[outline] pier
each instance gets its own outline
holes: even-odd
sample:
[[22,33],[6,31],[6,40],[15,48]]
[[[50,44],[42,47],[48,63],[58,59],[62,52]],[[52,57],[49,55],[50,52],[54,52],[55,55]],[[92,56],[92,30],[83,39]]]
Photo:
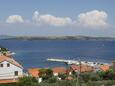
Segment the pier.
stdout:
[[109,63],[104,63],[92,62],[85,61],[75,60],[70,60],[60,59],[48,58],[47,61],[58,62],[60,62],[70,64],[76,64],[77,65],[82,64],[92,66],[97,66],[105,64],[109,65],[107,64]]
[[71,60],[58,59],[56,59],[50,58],[52,59],[47,59],[47,61],[60,62],[61,62],[69,64],[79,64],[79,61]]

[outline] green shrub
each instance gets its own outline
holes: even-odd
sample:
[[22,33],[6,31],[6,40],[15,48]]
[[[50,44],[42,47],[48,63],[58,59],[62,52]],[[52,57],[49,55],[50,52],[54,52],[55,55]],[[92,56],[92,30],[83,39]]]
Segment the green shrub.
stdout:
[[33,86],[36,82],[37,84],[37,79],[36,79],[33,77],[22,77],[24,78],[20,78],[18,84],[20,86],[31,86],[32,85]]
[[61,78],[62,80],[66,80],[64,79],[68,76],[65,74],[61,73],[58,75],[60,79]]
[[57,77],[52,77],[48,79],[48,83],[56,83],[57,81]]

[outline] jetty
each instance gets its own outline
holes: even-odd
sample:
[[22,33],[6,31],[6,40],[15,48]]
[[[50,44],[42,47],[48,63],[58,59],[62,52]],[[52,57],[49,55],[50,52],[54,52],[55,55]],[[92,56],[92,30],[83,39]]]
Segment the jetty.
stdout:
[[71,60],[59,59],[52,58],[48,58],[47,61],[58,62],[70,64],[76,64],[77,65],[82,64],[92,66],[97,66],[106,64],[109,65],[108,63],[104,63],[92,62],[85,61],[77,60]]
[[71,60],[60,59],[56,59],[50,58],[51,59],[47,59],[47,61],[60,62],[66,63],[69,64],[79,64],[79,61]]

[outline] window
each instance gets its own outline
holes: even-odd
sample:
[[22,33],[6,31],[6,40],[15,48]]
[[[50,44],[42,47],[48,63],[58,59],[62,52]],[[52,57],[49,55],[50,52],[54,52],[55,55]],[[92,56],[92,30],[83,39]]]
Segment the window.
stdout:
[[7,63],[7,67],[10,67],[10,65],[11,64]]
[[0,67],[3,67],[3,64],[0,64]]
[[18,76],[18,71],[15,71],[14,74],[16,76]]

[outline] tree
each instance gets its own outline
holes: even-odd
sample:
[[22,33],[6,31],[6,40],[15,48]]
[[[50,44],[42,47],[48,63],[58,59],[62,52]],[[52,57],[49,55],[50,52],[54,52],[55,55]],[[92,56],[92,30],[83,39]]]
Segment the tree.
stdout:
[[46,75],[50,77],[54,76],[53,75],[53,71],[50,69],[46,69]]
[[47,80],[51,77],[53,76],[53,71],[50,69],[40,69],[39,72],[40,76],[43,80],[43,81]]
[[6,54],[9,50],[6,48],[2,47],[1,46],[0,51],[3,55],[7,55]]
[[58,75],[60,79],[61,78],[62,80],[66,80],[64,79],[68,76],[65,74],[61,73]]

